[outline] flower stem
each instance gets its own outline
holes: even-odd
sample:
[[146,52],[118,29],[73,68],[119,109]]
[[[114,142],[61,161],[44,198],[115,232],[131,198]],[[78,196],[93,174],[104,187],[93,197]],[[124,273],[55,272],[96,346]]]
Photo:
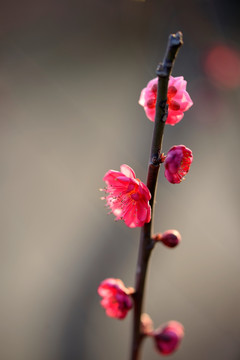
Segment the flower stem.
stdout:
[[167,94],[169,77],[171,73],[176,56],[180,47],[183,43],[182,38],[182,32],[177,32],[179,33],[169,35],[169,38],[165,56],[163,62],[158,65],[156,72],[158,79],[158,85],[156,107],[156,112],[150,157],[150,161],[148,167],[147,186],[150,190],[151,196],[150,204],[152,213],[151,220],[142,227],[141,232],[138,259],[137,263],[135,285],[133,322],[131,351],[130,356],[130,360],[140,360],[140,347],[142,342],[143,336],[140,329],[140,320],[142,312],[144,292],[145,282],[147,271],[149,258],[154,247],[155,243],[152,237],[152,230],[154,207],[154,201],[158,176],[161,160],[161,150],[165,123],[167,116],[168,107],[167,102]]

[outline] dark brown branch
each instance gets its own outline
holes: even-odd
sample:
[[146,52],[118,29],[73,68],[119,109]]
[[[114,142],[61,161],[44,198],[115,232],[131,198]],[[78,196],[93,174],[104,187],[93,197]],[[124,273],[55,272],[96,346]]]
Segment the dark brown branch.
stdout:
[[167,94],[169,77],[171,73],[175,59],[179,49],[183,43],[181,31],[176,34],[169,35],[169,38],[165,56],[163,62],[158,65],[156,72],[158,79],[158,85],[156,107],[156,112],[150,157],[148,169],[147,184],[152,196],[150,202],[152,214],[151,221],[142,227],[141,232],[138,259],[136,273],[134,303],[133,328],[132,333],[132,345],[130,357],[130,360],[140,360],[140,348],[143,337],[140,331],[140,319],[142,311],[143,301],[145,282],[148,264],[152,249],[154,248],[154,242],[152,239],[152,230],[154,206],[154,201],[157,181],[161,160],[161,150],[165,123],[167,116],[168,107],[167,102]]

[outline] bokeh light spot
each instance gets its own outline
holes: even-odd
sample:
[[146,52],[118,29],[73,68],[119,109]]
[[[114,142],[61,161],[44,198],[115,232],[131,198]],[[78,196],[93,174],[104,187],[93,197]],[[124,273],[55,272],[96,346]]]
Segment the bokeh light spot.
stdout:
[[206,74],[216,83],[214,84],[220,85],[226,88],[232,89],[238,87],[240,84],[240,57],[239,52],[232,48],[228,46],[224,45],[218,45],[213,47],[212,47],[205,58],[204,67]]

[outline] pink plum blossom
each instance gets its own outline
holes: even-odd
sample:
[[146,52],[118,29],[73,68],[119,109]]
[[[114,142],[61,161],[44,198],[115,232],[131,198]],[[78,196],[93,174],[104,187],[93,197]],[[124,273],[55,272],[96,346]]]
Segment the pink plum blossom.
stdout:
[[[193,103],[186,89],[187,82],[182,76],[174,78],[175,77],[170,76],[168,87],[167,99],[168,109],[168,114],[166,124],[173,125],[177,124],[184,116],[184,112],[188,110],[193,104]],[[158,78],[153,78],[147,85],[147,87],[142,90],[140,95],[139,104],[144,107],[145,112],[150,121],[154,121],[155,117],[155,109],[157,97],[157,92]]]
[[110,170],[106,173],[103,179],[106,183],[107,186],[105,190],[108,195],[105,197],[107,204],[110,208],[112,213],[116,216],[116,220],[123,220],[129,228],[140,227],[149,222],[151,218],[151,209],[149,202],[151,195],[149,190],[145,184],[136,178],[135,174],[132,168],[125,164],[120,167],[121,172]]
[[185,145],[177,145],[179,146],[174,146],[169,150],[164,162],[165,170],[165,176],[169,182],[174,184],[179,183],[181,182],[183,178],[188,172],[193,159],[192,151],[184,146]]
[[133,306],[133,302],[131,296],[133,292],[133,288],[126,288],[123,283],[120,279],[108,278],[101,282],[98,288],[98,293],[102,298],[101,303],[102,307],[106,309],[106,314],[110,317],[121,319],[125,318],[128,312]]
[[159,352],[163,355],[168,355],[173,353],[179,346],[184,335],[184,329],[181,323],[180,323],[176,321],[171,321],[166,324],[160,327],[159,329],[155,330],[153,334],[156,348],[158,352]]

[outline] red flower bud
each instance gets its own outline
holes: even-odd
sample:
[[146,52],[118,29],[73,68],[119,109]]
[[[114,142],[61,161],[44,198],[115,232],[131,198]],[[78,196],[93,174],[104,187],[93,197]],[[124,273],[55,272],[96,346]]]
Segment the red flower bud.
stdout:
[[163,233],[160,239],[161,242],[166,246],[172,248],[177,246],[181,241],[181,237],[180,233],[176,230],[168,230]]
[[169,182],[174,184],[179,183],[181,182],[183,178],[188,172],[193,159],[192,152],[191,150],[187,148],[183,145],[177,145],[179,146],[174,145],[169,151],[164,162],[165,170],[165,176]]
[[179,346],[184,335],[184,329],[181,323],[180,323],[176,321],[171,321],[166,324],[160,327],[159,329],[155,330],[153,334],[156,348],[158,352],[159,352],[163,355],[167,355],[172,353],[177,350]]
[[120,279],[108,278],[101,282],[98,288],[98,294],[104,298],[101,301],[101,305],[105,308],[106,314],[110,317],[121,319],[125,318],[128,312],[133,306],[133,302],[131,296],[133,292],[133,288],[126,288],[122,281]]

